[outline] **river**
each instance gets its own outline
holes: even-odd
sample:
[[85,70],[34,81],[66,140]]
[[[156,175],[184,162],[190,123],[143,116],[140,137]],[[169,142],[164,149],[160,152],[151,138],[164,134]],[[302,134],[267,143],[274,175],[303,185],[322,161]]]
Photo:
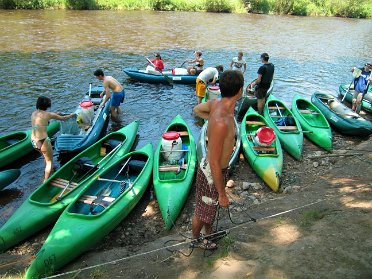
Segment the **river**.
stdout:
[[[351,82],[351,66],[360,66],[372,60],[370,48],[371,44],[372,20],[333,18],[281,16],[246,14],[229,14],[174,12],[131,11],[44,11],[0,10],[0,64],[2,73],[0,80],[0,106],[3,110],[0,120],[0,136],[11,132],[30,128],[30,115],[40,94],[52,98],[52,112],[73,112],[92,81],[94,86],[101,84],[93,77],[93,70],[101,67],[107,75],[112,75],[124,84],[127,93],[123,108],[123,125],[136,119],[140,120],[138,148],[149,142],[155,147],[164,129],[176,114],[181,114],[190,126],[195,138],[199,135],[200,123],[191,112],[195,104],[194,87],[187,85],[176,85],[172,88],[165,85],[152,85],[130,81],[122,71],[124,67],[146,67],[145,56],[152,57],[154,52],[160,52],[167,68],[180,66],[184,60],[192,58],[193,50],[201,50],[207,66],[223,65],[228,68],[231,60],[239,51],[243,51],[248,64],[245,79],[249,81],[255,78],[260,62],[259,56],[263,52],[268,52],[275,67],[275,79],[274,94],[289,103],[294,93],[298,93],[309,98],[314,91],[319,90],[336,95],[339,83]],[[21,177],[7,189],[0,192],[0,226],[4,223],[14,211],[42,181],[44,165],[43,158],[35,152],[9,167],[22,169]],[[56,157],[55,165],[59,166]]]

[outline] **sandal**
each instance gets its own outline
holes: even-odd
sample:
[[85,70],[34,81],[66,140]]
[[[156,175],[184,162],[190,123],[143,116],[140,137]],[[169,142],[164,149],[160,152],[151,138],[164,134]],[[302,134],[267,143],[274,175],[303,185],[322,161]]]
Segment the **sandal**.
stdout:
[[200,240],[194,239],[190,244],[190,248],[200,248],[206,250],[214,250],[218,248],[218,245],[215,243],[209,240],[205,239]]

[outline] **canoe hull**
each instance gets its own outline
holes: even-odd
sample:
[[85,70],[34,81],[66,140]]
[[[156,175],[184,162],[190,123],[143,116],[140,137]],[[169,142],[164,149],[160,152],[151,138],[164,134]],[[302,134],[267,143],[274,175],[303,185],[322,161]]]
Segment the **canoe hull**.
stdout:
[[[369,136],[372,132],[372,122],[365,119],[361,117],[349,108],[336,99],[336,97],[332,95],[324,93],[315,92],[311,98],[312,103],[321,111],[331,125],[335,128],[340,132],[346,135],[361,136]],[[333,108],[332,109],[327,103],[331,103]]]
[[[119,195],[114,201],[98,214],[94,215],[91,212],[91,206],[80,201],[82,197],[96,193],[100,189],[108,187],[120,187],[120,184],[110,184],[110,182],[102,183],[96,179],[89,182],[82,193],[75,200],[63,213],[58,220],[50,233],[43,246],[37,254],[35,259],[27,270],[25,278],[30,278],[34,279],[50,275],[99,242],[103,237],[111,232],[132,210],[142,197],[147,187],[151,177],[153,160],[152,146],[149,144],[141,149],[127,154],[114,164],[98,172],[97,176],[101,177],[121,180],[125,180],[127,176],[130,177],[132,187],[128,187],[125,191]],[[134,174],[129,170],[128,174],[123,173],[118,176],[116,175],[129,158],[139,158],[143,159],[144,165],[140,173]]]
[[[24,132],[16,132],[0,137],[0,168],[12,163],[31,152],[34,150],[31,143],[31,130],[28,130]],[[48,126],[48,136],[50,137],[54,135],[58,131],[60,126],[58,121],[52,121]]]
[[8,170],[0,171],[0,190],[12,183],[20,176],[21,172],[19,169],[12,169]]
[[187,135],[181,136],[183,148],[189,150],[184,153],[184,162],[187,166],[186,169],[180,169],[180,173],[177,173],[177,169],[170,171],[159,171],[159,167],[163,165],[169,165],[163,158],[161,155],[161,140],[156,150],[154,156],[153,179],[154,189],[159,206],[165,225],[165,229],[170,229],[173,225],[185,203],[189,194],[194,178],[196,167],[196,150],[194,138],[188,126],[181,116],[177,115],[172,121],[170,125],[167,127],[166,131],[180,131],[187,132]]
[[[104,158],[97,169],[103,168],[108,164],[113,164],[128,152],[132,146],[134,142],[138,127],[138,122],[135,121],[118,131],[110,134],[100,140],[94,145],[77,155],[55,172],[49,179],[39,186],[23,204],[15,212],[0,230],[0,251],[4,251],[20,242],[56,221],[58,217],[63,211],[78,195],[84,188],[87,182],[94,178],[96,171],[91,171],[88,175],[74,178],[74,174],[73,170],[74,162],[83,157],[88,157],[94,165]],[[120,141],[124,143],[115,152],[102,155],[101,151],[105,143],[110,140]],[[62,192],[63,188],[67,185],[69,180],[77,185],[70,190],[65,192],[61,200],[52,200]],[[61,183],[62,187],[55,187],[56,180],[66,181]]]
[[[370,86],[368,91],[365,95],[362,100],[362,109],[368,112],[372,113],[372,86]],[[346,93],[348,89],[350,84],[341,84],[339,87],[339,94],[341,98],[344,98],[345,94]],[[352,103],[352,99],[354,92],[354,86],[352,85],[345,98],[345,100],[349,102],[350,103]]]
[[[253,137],[258,129],[263,126],[269,126],[265,118],[258,114],[253,108],[249,108],[242,121],[241,126],[241,133],[243,154],[252,168],[257,174],[274,192],[278,191],[280,185],[283,166],[283,155],[281,146],[279,140],[276,138],[270,147],[276,148],[274,152],[258,151],[254,149],[255,145],[253,141]],[[266,125],[262,125],[263,122]]]
[[[169,84],[166,80],[163,75],[156,75],[148,73],[147,73],[136,68],[125,68],[124,67],[123,72],[131,78],[137,80],[141,82],[156,84]],[[170,73],[164,71],[163,73],[167,75],[173,82],[173,83],[182,84],[195,84],[197,76],[198,75],[173,75]]]
[[294,115],[299,121],[303,131],[305,131],[304,135],[313,142],[324,149],[328,151],[332,151],[332,132],[329,124],[327,120],[319,109],[314,105],[306,99],[302,98],[298,95],[295,95],[292,101],[292,111]]
[[[99,138],[105,126],[109,119],[110,109],[110,105],[108,101],[103,108],[98,108],[103,99],[98,95],[103,91],[103,87],[94,87],[91,92],[91,99],[94,104],[94,116],[92,120],[91,125],[87,126],[78,126],[74,118],[69,121],[74,128],[65,132],[62,127],[60,134],[57,137],[55,145],[55,149],[60,153],[77,153],[82,151],[90,146],[96,142]],[[87,93],[82,101],[89,100],[88,94]],[[61,123],[61,128],[63,125],[65,123]],[[79,106],[77,110],[79,110]]]
[[[303,137],[302,130],[301,126],[299,122],[293,114],[282,101],[279,100],[272,95],[270,95],[265,105],[264,110],[264,117],[271,128],[272,127],[274,129],[275,133],[279,139],[282,147],[292,156],[296,159],[300,161],[303,147]],[[274,122],[282,116],[287,116],[293,118],[295,125],[295,130],[281,130],[277,124]],[[278,111],[277,107],[284,108],[279,110]]]

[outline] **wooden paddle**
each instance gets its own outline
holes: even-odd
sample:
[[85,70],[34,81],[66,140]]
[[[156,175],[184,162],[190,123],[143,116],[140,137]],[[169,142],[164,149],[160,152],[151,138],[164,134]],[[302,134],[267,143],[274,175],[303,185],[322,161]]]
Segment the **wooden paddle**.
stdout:
[[[165,74],[159,71],[163,77],[164,77],[166,81],[169,85],[173,86],[173,80]],[[156,68],[156,67],[151,60],[146,57],[145,57],[148,62],[154,67],[155,70]]]

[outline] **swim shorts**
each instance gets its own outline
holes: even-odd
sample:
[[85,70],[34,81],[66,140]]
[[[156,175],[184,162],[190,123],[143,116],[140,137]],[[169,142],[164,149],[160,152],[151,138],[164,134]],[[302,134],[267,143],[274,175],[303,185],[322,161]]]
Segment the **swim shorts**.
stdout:
[[200,97],[204,97],[206,92],[206,85],[201,79],[197,78],[196,81],[196,96]]
[[125,97],[125,93],[124,89],[120,92],[112,92],[111,97],[111,101],[110,105],[115,107],[120,106],[120,103],[123,103]]

